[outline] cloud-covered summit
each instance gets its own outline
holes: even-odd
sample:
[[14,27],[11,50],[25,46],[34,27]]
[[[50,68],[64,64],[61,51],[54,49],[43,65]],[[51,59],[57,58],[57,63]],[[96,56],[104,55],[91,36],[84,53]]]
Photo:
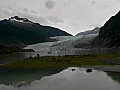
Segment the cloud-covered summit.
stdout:
[[45,5],[47,9],[53,9],[55,5],[55,2],[51,0],[49,0],[45,2]]

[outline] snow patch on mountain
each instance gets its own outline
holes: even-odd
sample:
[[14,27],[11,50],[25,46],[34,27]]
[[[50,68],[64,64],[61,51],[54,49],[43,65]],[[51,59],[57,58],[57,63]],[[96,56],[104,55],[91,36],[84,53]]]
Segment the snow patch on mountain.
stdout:
[[13,21],[22,22],[24,22],[24,20],[18,20],[14,18],[9,20]]
[[10,22],[15,22],[28,23],[33,23],[26,18],[21,18],[17,16],[15,16],[8,19]]
[[100,27],[97,27],[92,30],[90,30],[78,33],[76,36],[84,35],[97,34],[99,33],[100,29]]

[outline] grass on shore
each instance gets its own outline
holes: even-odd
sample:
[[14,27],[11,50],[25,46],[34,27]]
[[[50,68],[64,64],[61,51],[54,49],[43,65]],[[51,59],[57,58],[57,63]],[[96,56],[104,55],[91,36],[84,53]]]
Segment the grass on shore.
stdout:
[[105,54],[99,54],[89,55],[73,56],[49,56],[37,58],[30,58],[25,60],[19,61],[15,61],[17,62],[1,65],[0,67],[7,68],[18,68],[22,69],[37,68],[41,68],[56,67],[62,67],[77,66],[82,66],[91,65],[89,66],[96,65],[120,65],[120,52],[115,52],[117,53],[113,52],[115,53]]

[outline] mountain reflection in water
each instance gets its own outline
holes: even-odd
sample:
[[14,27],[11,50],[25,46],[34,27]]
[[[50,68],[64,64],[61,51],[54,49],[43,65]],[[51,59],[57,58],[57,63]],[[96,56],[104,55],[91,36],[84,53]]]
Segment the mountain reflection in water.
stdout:
[[50,75],[58,73],[62,70],[64,69],[62,68],[52,68],[54,69],[50,68],[52,69],[47,69],[33,70],[35,69],[31,70],[22,70],[24,69],[18,70],[13,69],[15,70],[10,69],[12,70],[1,70],[0,73],[0,84],[11,85],[16,85],[14,84],[22,82],[26,83],[30,83],[35,80],[40,80],[42,77],[47,76],[52,76]]
[[120,73],[116,72],[112,73],[114,72],[107,72],[108,77],[109,76],[115,81],[119,83],[120,83]]
[[86,70],[88,69],[82,68],[74,67],[70,67],[66,69],[62,68],[47,69],[35,70],[4,70],[0,72],[0,90],[120,90],[120,73],[106,72],[95,70],[91,70],[93,71],[88,73]]

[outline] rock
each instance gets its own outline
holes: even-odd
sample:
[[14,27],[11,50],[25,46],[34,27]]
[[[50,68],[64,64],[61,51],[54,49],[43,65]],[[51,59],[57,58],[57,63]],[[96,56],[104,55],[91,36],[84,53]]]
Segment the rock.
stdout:
[[72,71],[75,71],[75,69],[72,69]]
[[90,73],[91,71],[92,73],[92,69],[87,69],[86,72]]

